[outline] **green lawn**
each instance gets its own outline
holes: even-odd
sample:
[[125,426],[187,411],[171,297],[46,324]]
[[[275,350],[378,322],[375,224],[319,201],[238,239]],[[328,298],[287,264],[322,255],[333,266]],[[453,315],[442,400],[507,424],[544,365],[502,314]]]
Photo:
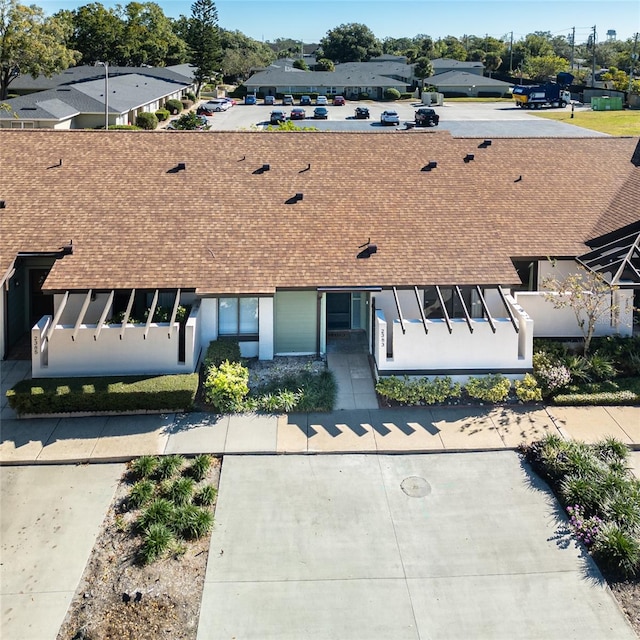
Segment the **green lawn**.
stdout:
[[547,112],[535,111],[528,112],[536,116],[568,123],[615,136],[640,136],[640,111],[635,110],[609,111],[576,110],[572,120],[570,108],[560,111]]

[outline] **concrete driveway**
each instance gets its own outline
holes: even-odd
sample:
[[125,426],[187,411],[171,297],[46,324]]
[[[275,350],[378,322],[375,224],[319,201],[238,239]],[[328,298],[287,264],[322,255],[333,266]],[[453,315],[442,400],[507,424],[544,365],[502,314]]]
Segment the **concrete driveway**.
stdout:
[[124,464],[109,465],[0,467],[0,555],[2,559],[0,570],[0,639],[52,640],[56,638],[80,579],[120,477],[124,470]]
[[200,618],[198,640],[230,639],[315,639],[368,640],[465,639],[629,639],[636,638],[591,560],[569,538],[564,518],[544,485],[523,468],[514,452],[391,456],[225,456]]

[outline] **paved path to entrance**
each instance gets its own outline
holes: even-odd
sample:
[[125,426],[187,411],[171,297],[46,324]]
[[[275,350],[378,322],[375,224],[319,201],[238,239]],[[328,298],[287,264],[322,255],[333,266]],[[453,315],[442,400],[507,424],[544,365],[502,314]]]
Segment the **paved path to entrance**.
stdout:
[[335,406],[335,410],[378,409],[378,402],[374,387],[373,378],[368,353],[327,353],[327,368],[334,374],[338,390]]
[[563,640],[567,638],[632,640],[635,636],[591,559],[571,541],[565,518],[543,483],[527,471],[513,451],[473,454],[385,456],[227,456],[224,461],[201,610],[198,640],[244,639],[340,640],[499,639]]

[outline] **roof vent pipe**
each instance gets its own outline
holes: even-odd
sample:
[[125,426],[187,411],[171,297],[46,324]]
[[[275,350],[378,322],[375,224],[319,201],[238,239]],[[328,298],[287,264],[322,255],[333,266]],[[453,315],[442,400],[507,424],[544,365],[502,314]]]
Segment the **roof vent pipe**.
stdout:
[[474,154],[467,154],[464,158],[464,162],[467,163],[468,163],[474,160],[475,157]]
[[486,148],[492,145],[492,140],[489,139],[485,139],[483,142],[478,145],[478,148]]
[[270,165],[268,164],[263,164],[262,167],[262,171],[265,172],[270,170]]
[[422,171],[430,171],[433,169],[437,168],[437,162],[435,161],[430,161],[427,165],[423,166]]
[[6,205],[5,200],[0,200],[0,209],[2,209],[6,208]]

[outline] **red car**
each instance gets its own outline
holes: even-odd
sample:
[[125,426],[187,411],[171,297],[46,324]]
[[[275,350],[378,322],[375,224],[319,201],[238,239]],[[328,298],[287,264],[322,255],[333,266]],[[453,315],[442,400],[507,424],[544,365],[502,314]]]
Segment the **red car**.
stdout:
[[333,99],[333,105],[336,106],[344,106],[346,103],[345,98],[342,96],[336,95]]
[[306,112],[303,108],[299,107],[296,107],[291,110],[290,115],[290,119],[293,120],[304,120],[306,117]]

